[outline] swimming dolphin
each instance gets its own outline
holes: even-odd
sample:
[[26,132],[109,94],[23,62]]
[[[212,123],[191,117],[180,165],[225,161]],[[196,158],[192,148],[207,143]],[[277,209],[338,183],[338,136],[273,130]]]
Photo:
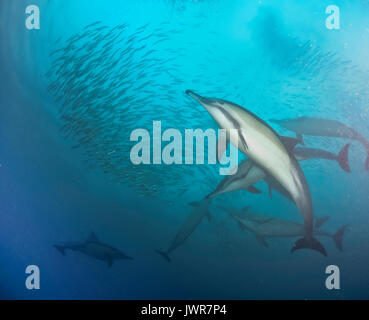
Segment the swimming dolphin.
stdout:
[[[292,251],[299,249],[308,248],[315,250],[326,256],[326,251],[322,244],[313,236],[313,223],[314,217],[310,192],[306,179],[299,165],[292,152],[294,145],[288,151],[277,133],[265,122],[249,111],[234,103],[219,99],[203,97],[188,89],[186,93],[204,106],[221,128],[228,129],[228,134],[227,139],[257,165],[268,174],[274,177],[289,193],[296,204],[304,219],[304,233],[303,238],[299,239],[295,244]],[[237,133],[230,131],[230,129],[238,129]]]
[[[265,239],[266,238],[299,237],[304,235],[304,227],[302,224],[283,219],[279,219],[272,217],[250,212],[248,207],[241,210],[238,209],[224,208],[230,215],[238,221],[239,226],[242,230],[246,229],[254,234],[258,242],[264,247],[268,247],[268,244]],[[313,232],[315,236],[324,236],[332,238],[337,248],[341,251],[343,250],[342,242],[344,233],[349,225],[344,225],[334,234],[321,229],[322,224],[328,220],[328,216],[324,218],[317,219],[314,228]]]
[[209,198],[205,198],[199,202],[193,202],[189,204],[193,206],[193,209],[177,233],[168,249],[166,251],[156,250],[155,251],[160,254],[163,258],[169,262],[172,262],[168,254],[184,243],[187,239],[194,231],[201,222],[206,215],[209,221],[211,219],[210,216],[209,208],[211,201]]
[[133,258],[128,256],[119,250],[107,244],[101,242],[93,232],[92,232],[88,239],[82,242],[71,242],[62,244],[54,245],[54,246],[62,255],[66,255],[66,250],[68,250],[80,252],[95,259],[105,261],[110,268],[115,260],[132,260]]
[[366,170],[369,170],[369,143],[363,136],[353,129],[340,122],[336,120],[325,119],[319,118],[309,117],[303,116],[305,117],[301,117],[293,119],[285,119],[279,120],[273,119],[269,121],[276,123],[285,128],[291,131],[295,132],[298,139],[302,140],[304,135],[319,136],[332,137],[345,138],[354,140],[358,141],[365,147],[367,154],[365,165]]
[[[252,161],[249,159],[244,159],[238,167],[238,171],[233,175],[229,175],[223,178],[214,191],[210,193],[207,197],[212,198],[221,194],[228,193],[240,190],[245,190],[251,193],[257,194],[262,192],[253,185],[261,180],[265,180],[269,187],[269,194],[271,195],[272,188],[286,197],[293,201],[288,193],[276,180],[269,176]],[[310,159],[325,159],[337,161],[343,170],[350,173],[350,169],[348,159],[348,152],[349,144],[346,144],[341,150],[338,155],[332,153],[321,149],[295,147],[294,152],[295,158],[299,161]]]
[[310,159],[325,159],[330,160],[337,161],[340,166],[343,170],[347,172],[351,172],[349,165],[348,156],[348,151],[350,144],[346,144],[340,151],[337,155],[325,150],[314,148],[307,148],[295,147],[294,152],[295,158],[299,161]]

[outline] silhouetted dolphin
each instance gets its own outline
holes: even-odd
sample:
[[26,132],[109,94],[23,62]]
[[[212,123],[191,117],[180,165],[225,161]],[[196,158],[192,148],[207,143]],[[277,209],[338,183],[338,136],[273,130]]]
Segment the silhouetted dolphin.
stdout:
[[[265,239],[266,238],[299,237],[304,235],[304,227],[302,224],[294,222],[288,220],[280,219],[251,212],[249,212],[249,207],[240,210],[229,208],[222,208],[238,221],[239,226],[242,230],[246,229],[254,234],[258,242],[264,247],[268,247],[268,244]],[[348,226],[349,225],[344,225],[334,234],[321,229],[322,224],[328,220],[328,216],[324,218],[317,219],[314,228],[313,232],[315,236],[324,236],[332,238],[337,248],[341,251],[343,250],[342,243],[344,233]]]
[[166,251],[154,250],[161,255],[165,259],[169,262],[171,261],[169,255],[171,252],[184,243],[197,227],[205,216],[210,220],[210,215],[209,208],[211,201],[209,198],[205,198],[199,202],[194,202],[190,203],[194,208],[189,215],[177,233],[168,249]]
[[[267,123],[249,111],[234,103],[219,99],[202,97],[189,89],[185,92],[204,106],[221,128],[228,129],[228,134],[227,139],[257,165],[267,173],[276,179],[285,189],[289,193],[299,209],[304,219],[305,232],[302,238],[297,241],[291,251],[299,249],[308,248],[318,251],[326,256],[326,251],[321,243],[313,237],[313,223],[314,217],[310,192],[306,179],[298,163],[293,154],[293,145],[287,150],[280,137]],[[230,129],[237,129],[232,132]]]
[[53,246],[63,255],[65,255],[67,249],[73,251],[81,252],[82,253],[93,258],[107,262],[108,266],[110,268],[115,260],[132,260],[133,258],[128,256],[119,250],[107,244],[101,242],[93,232],[85,242],[72,242],[56,245]]
[[369,143],[363,136],[353,129],[340,122],[336,120],[324,119],[320,118],[308,117],[302,117],[291,119],[285,119],[279,120],[273,119],[269,121],[276,123],[289,130],[295,132],[298,139],[302,140],[303,135],[319,136],[332,137],[345,138],[354,140],[358,141],[365,147],[367,154],[365,165],[367,171],[369,168]]

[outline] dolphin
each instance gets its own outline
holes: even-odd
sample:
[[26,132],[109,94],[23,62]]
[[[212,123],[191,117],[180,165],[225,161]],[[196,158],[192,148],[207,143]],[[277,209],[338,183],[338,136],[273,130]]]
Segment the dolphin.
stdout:
[[[264,247],[268,247],[268,244],[265,238],[299,237],[304,235],[304,227],[302,224],[283,219],[279,219],[261,214],[249,212],[249,206],[240,210],[231,208],[222,208],[238,221],[238,225],[242,230],[246,229],[254,234],[258,242]],[[337,232],[333,234],[320,228],[328,219],[328,216],[323,218],[316,219],[313,232],[315,236],[324,236],[332,238],[338,250],[343,251],[343,245],[342,245],[344,233],[349,225],[342,226]]]
[[327,119],[319,118],[309,117],[303,116],[305,117],[301,117],[293,119],[280,119],[282,120],[271,119],[270,121],[278,124],[288,130],[295,132],[298,139],[302,140],[304,135],[319,136],[332,137],[345,138],[355,140],[361,143],[365,147],[367,154],[365,165],[365,169],[369,171],[369,141],[356,131],[348,126],[336,120]]
[[[264,121],[249,111],[234,103],[219,99],[203,97],[188,89],[186,93],[200,103],[210,114],[221,128],[228,129],[227,141],[229,141],[268,174],[274,177],[284,188],[290,195],[296,204],[304,220],[304,234],[302,238],[297,241],[291,251],[294,251],[298,249],[309,248],[326,255],[326,251],[324,247],[313,235],[313,223],[314,217],[310,192],[306,179],[299,165],[292,152],[294,145],[288,150],[282,142],[277,132]],[[237,129],[237,132],[232,131],[229,129]]]
[[[240,190],[245,190],[251,193],[257,194],[262,192],[253,185],[261,180],[265,180],[269,187],[269,195],[274,188],[275,190],[293,201],[288,193],[277,181],[267,174],[252,161],[249,159],[245,159],[239,164],[237,172],[233,175],[229,175],[223,178],[214,191],[210,193],[207,197],[212,198],[221,194],[228,193]],[[343,170],[350,173],[350,169],[348,159],[348,152],[349,144],[346,144],[340,151],[338,155],[332,153],[321,149],[295,147],[294,152],[295,158],[299,161],[310,159],[325,159],[337,161]]]
[[201,222],[206,215],[210,222],[211,218],[209,208],[211,201],[209,198],[205,198],[199,202],[193,202],[189,204],[194,207],[193,209],[187,218],[178,231],[171,243],[169,247],[166,251],[158,250],[154,250],[163,257],[166,261],[171,262],[169,254],[186,241],[187,239],[194,231]]
[[80,252],[95,259],[105,261],[110,268],[115,260],[132,260],[133,258],[128,256],[119,250],[111,246],[100,241],[95,234],[92,232],[87,240],[82,242],[68,242],[68,243],[53,245],[62,255],[65,255],[67,249],[73,251]]
[[347,172],[351,172],[349,165],[348,156],[348,151],[350,144],[346,144],[339,152],[337,155],[325,150],[314,148],[309,148],[295,147],[294,152],[295,158],[299,161],[310,159],[325,159],[330,160],[337,161],[340,166],[343,170]]

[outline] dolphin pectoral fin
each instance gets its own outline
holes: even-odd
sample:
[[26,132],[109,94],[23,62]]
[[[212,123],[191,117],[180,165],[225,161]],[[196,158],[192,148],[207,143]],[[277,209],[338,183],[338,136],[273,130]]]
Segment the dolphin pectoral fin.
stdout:
[[280,136],[281,141],[287,150],[290,154],[294,154],[294,148],[295,148],[297,144],[301,144],[301,140],[289,137],[284,136]]
[[341,168],[345,171],[349,173],[351,172],[349,164],[348,155],[348,151],[350,144],[346,144],[340,151],[337,157],[337,161]]
[[343,245],[342,247],[343,240],[343,236],[345,232],[348,227],[348,225],[345,225],[339,229],[332,237],[338,250],[343,251]]
[[305,145],[305,143],[304,143],[302,134],[296,133],[296,139],[300,141],[298,142],[303,145]]
[[[247,151],[248,147],[247,143],[243,134],[243,131],[246,129],[242,128],[239,128],[238,130],[238,134],[240,139],[243,146]],[[241,130],[241,134],[240,132]]]
[[245,212],[250,211],[248,210],[252,207],[250,206],[246,206],[242,208],[242,211]]
[[256,239],[260,245],[264,247],[268,247],[268,243],[266,242],[265,237],[259,234],[255,234]]
[[247,228],[245,226],[242,222],[238,221],[238,225],[241,230],[243,231]]
[[171,262],[171,260],[167,252],[166,252],[159,250],[155,250],[156,254],[157,253],[161,256],[169,263]]
[[328,216],[326,217],[320,218],[316,217],[314,228],[317,229],[321,227],[329,218]]
[[211,221],[211,216],[209,210],[206,215],[207,218],[210,223]]
[[222,159],[223,155],[226,150],[229,143],[230,142],[226,140],[228,139],[223,135],[220,135],[220,136],[217,142],[217,159],[219,163]]
[[262,193],[262,191],[253,186],[249,186],[251,187],[246,188],[247,191],[254,194],[258,194]]
[[294,245],[291,250],[291,252],[293,252],[300,249],[311,249],[319,252],[325,256],[327,256],[327,253],[324,247],[316,238],[312,237],[309,239],[305,237],[296,241]]

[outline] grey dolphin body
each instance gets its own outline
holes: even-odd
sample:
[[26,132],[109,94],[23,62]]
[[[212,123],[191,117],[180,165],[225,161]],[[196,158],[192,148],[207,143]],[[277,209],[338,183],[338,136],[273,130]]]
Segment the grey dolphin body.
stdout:
[[[214,191],[209,194],[208,197],[212,198],[221,194],[228,193],[239,190],[245,190],[252,193],[262,193],[252,185],[264,179],[268,185],[270,195],[273,188],[284,196],[292,200],[289,194],[274,178],[267,174],[250,159],[245,159],[239,164],[237,172],[233,175],[229,175],[222,179]],[[346,144],[341,150],[338,155],[332,153],[321,149],[295,147],[294,152],[295,158],[300,161],[310,159],[324,159],[337,161],[343,170],[350,173],[350,169],[348,159],[348,152],[349,144]]]
[[58,251],[64,255],[66,254],[66,250],[69,250],[79,252],[96,259],[104,261],[108,264],[108,267],[111,267],[114,261],[119,260],[132,260],[133,258],[128,256],[121,251],[107,244],[101,242],[93,232],[90,236],[86,241],[80,242],[71,242],[55,245],[54,246]]
[[269,121],[276,123],[289,130],[295,132],[297,137],[302,140],[303,135],[319,136],[332,137],[345,138],[354,140],[358,141],[365,147],[367,154],[365,165],[366,170],[369,170],[369,141],[364,138],[363,136],[353,129],[342,123],[336,120],[326,119],[311,117],[302,117],[291,119],[285,119],[277,120],[273,119]]
[[[238,221],[239,226],[242,230],[246,229],[254,234],[258,242],[264,247],[268,247],[268,244],[265,238],[270,238],[299,237],[304,235],[304,227],[302,224],[283,219],[279,219],[256,213],[250,212],[249,207],[243,208],[245,209],[222,208]],[[341,251],[343,250],[342,242],[344,233],[349,225],[342,226],[337,232],[333,234],[325,230],[321,229],[323,223],[328,220],[327,216],[326,218],[317,219],[315,225],[313,232],[315,236],[324,236],[332,238],[337,248]]]
[[169,262],[171,261],[169,254],[173,251],[178,247],[183,244],[194,231],[201,222],[206,215],[210,221],[210,216],[209,207],[212,200],[208,198],[205,198],[199,202],[192,202],[193,209],[187,218],[178,231],[176,235],[172,241],[169,247],[166,251],[158,250],[154,250],[158,253],[166,260]]
[[[279,136],[268,124],[247,110],[236,104],[223,100],[202,97],[192,91],[188,90],[185,92],[204,106],[221,128],[229,130],[227,138],[230,142],[259,166],[264,171],[275,178],[291,196],[303,217],[304,221],[304,228],[305,232],[303,237],[297,241],[291,251],[294,251],[298,249],[309,248],[320,252],[326,256],[326,251],[321,243],[313,237],[313,223],[314,217],[311,197],[308,185],[304,175],[297,161],[294,157],[292,151],[286,149]],[[237,129],[236,133],[229,129]]]

